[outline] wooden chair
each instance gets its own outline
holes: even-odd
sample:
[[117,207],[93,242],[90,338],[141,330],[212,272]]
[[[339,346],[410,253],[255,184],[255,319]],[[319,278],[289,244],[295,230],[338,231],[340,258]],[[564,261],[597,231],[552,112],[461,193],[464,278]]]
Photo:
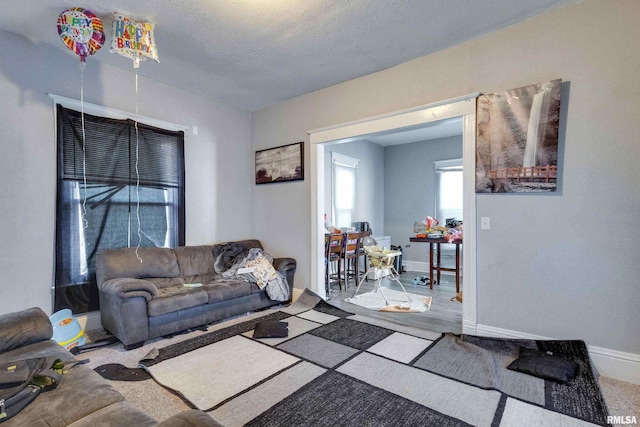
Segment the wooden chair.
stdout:
[[340,257],[343,264],[345,289],[348,287],[349,278],[353,277],[356,285],[359,279],[359,256],[361,233],[359,232],[348,232],[343,243],[341,255]]
[[[330,234],[325,236],[325,288],[327,297],[329,296],[330,286],[332,283],[332,279],[337,279],[340,288],[341,290],[341,260],[340,256],[342,252],[342,248],[344,240],[344,234]],[[332,273],[331,270],[334,265],[337,267],[337,273]]]

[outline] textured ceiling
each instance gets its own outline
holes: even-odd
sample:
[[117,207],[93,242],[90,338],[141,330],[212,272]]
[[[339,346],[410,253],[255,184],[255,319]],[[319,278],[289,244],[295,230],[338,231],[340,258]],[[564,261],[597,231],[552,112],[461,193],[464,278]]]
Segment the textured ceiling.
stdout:
[[61,12],[72,7],[82,7],[95,13],[104,23],[107,41],[102,49],[86,60],[89,68],[91,61],[101,61],[123,68],[132,68],[132,60],[109,52],[112,27],[112,12],[116,11],[138,21],[149,21],[156,24],[155,35],[160,62],[141,62],[138,74],[200,94],[248,111],[254,111],[283,100],[378,71],[448,47],[559,7],[574,3],[579,0],[200,0],[164,1],[140,0],[84,1],[79,4],[74,0],[1,0],[0,28],[58,48],[73,61],[79,58],[65,47],[57,34],[56,19]]

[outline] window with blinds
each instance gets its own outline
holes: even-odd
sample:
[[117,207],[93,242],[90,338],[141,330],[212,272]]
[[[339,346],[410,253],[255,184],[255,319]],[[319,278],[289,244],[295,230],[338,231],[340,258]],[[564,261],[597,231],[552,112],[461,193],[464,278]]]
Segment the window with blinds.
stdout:
[[95,259],[98,252],[105,249],[142,246],[151,247],[172,247],[184,244],[184,133],[160,129],[130,120],[117,120],[84,114],[84,131],[81,113],[58,105],[57,110],[58,177],[57,184],[55,310],[70,308],[75,314],[99,309],[95,275]]

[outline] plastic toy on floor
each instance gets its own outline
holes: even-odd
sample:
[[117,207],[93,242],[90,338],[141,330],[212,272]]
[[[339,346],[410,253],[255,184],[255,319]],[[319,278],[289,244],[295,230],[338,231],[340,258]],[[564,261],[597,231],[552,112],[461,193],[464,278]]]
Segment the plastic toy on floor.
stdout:
[[429,285],[430,280],[428,276],[419,276],[415,278],[414,278],[412,282],[415,285],[423,285],[421,286]]

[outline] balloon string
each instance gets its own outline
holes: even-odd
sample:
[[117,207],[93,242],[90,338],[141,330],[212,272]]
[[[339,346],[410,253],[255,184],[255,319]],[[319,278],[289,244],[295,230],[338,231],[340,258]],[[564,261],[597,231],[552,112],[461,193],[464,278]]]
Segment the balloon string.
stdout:
[[83,229],[88,229],[88,220],[86,219],[87,211],[86,209],[87,195],[86,162],[86,153],[85,146],[86,138],[85,129],[84,106],[84,76],[85,62],[81,61],[80,65],[81,73],[81,89],[80,93],[81,103],[81,116],[82,138],[83,171],[83,185],[82,218]]
[[136,181],[136,214],[138,229],[137,227],[138,243],[136,249],[136,256],[141,263],[143,262],[142,258],[139,256],[138,251],[141,245],[142,237],[142,233],[140,217],[140,199],[139,188],[140,184],[139,165],[139,143],[138,120],[137,122],[138,114],[138,74],[136,71],[135,76],[135,110],[136,116],[134,124],[135,124],[136,142],[136,157],[135,161]]

